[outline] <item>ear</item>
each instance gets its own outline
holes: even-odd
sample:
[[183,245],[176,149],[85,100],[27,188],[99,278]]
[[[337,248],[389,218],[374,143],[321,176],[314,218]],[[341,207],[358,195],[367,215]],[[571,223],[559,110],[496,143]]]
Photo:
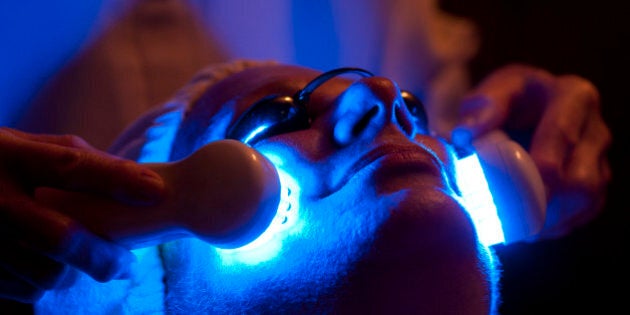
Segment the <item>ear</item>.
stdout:
[[170,153],[175,135],[184,116],[185,106],[181,103],[173,102],[157,107],[143,115],[137,120],[125,129],[108,150],[108,152],[121,157],[141,162],[165,162],[169,160]]

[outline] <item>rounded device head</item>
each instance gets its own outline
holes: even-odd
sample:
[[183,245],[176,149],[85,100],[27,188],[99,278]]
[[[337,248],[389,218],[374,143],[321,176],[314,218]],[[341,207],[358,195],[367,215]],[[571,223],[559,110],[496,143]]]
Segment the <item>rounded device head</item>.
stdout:
[[148,165],[164,177],[171,190],[169,211],[174,212],[170,217],[181,226],[199,238],[218,247],[231,248],[242,246],[254,240],[265,231],[276,214],[280,199],[280,182],[277,171],[272,163],[263,155],[251,147],[235,140],[220,140],[205,145],[184,159],[172,163]]
[[64,213],[77,220],[93,232],[129,248],[137,248],[155,245],[180,238],[194,236],[218,247],[229,248],[240,247],[254,240],[266,230],[277,213],[281,191],[279,176],[273,164],[258,151],[235,140],[222,140],[207,144],[184,159],[166,163],[148,163],[144,165],[155,171],[165,180],[165,191],[163,200],[155,204],[145,205],[128,205],[97,195],[61,190],[46,187],[38,188],[34,196],[39,202]]
[[527,239],[538,233],[543,227],[546,214],[546,196],[543,181],[532,159],[523,147],[500,132],[496,132],[472,142],[477,154],[495,204],[497,212],[503,231],[504,243],[511,243]]

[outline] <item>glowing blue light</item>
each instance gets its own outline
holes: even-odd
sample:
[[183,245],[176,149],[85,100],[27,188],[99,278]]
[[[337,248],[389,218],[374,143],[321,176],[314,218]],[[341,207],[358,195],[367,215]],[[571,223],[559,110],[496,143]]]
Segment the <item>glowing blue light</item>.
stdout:
[[233,265],[237,264],[254,265],[273,259],[280,253],[284,240],[289,236],[301,232],[302,224],[299,219],[300,197],[300,188],[295,179],[282,169],[283,162],[280,157],[272,153],[262,152],[276,167],[278,172],[281,184],[281,200],[279,204],[277,213],[272,222],[265,232],[255,240],[248,244],[239,248],[233,249],[224,249],[216,248],[217,253],[221,259],[223,265]]
[[497,209],[495,204],[482,168],[476,153],[471,155],[457,161],[456,164],[457,182],[462,194],[463,203],[471,217],[475,225],[480,243],[486,246],[491,246],[505,241],[502,225],[497,213]]

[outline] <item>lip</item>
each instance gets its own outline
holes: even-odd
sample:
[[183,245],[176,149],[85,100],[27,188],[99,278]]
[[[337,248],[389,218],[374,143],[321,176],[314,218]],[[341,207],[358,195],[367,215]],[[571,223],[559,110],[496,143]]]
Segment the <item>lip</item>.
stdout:
[[442,179],[444,171],[444,167],[436,155],[419,145],[407,145],[385,144],[373,149],[356,160],[349,168],[336,186],[339,188],[343,186],[353,177],[374,165],[378,163],[377,169],[385,171],[389,170],[394,171],[401,170],[411,172],[419,172],[431,176]]

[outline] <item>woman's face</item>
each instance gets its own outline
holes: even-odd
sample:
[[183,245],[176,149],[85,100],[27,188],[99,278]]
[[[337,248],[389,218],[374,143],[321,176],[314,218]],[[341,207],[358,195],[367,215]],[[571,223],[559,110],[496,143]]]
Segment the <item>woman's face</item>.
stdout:
[[[452,155],[445,143],[427,134],[425,126],[417,121],[402,96],[398,86],[390,80],[380,77],[362,77],[351,74],[330,79],[314,90],[305,106],[310,124],[301,128],[291,128],[256,142],[253,146],[268,157],[278,168],[285,190],[274,229],[261,240],[242,249],[222,250],[196,240],[183,240],[165,245],[165,264],[167,272],[167,307],[181,312],[188,308],[213,312],[240,310],[260,312],[320,313],[330,311],[410,312],[445,313],[488,313],[491,297],[490,269],[485,251],[478,245],[473,226],[456,197],[452,183]],[[184,157],[207,142],[225,138],[241,116],[254,104],[268,95],[293,96],[320,73],[306,68],[276,65],[248,69],[231,76],[209,88],[187,114],[173,148],[173,159]]]

